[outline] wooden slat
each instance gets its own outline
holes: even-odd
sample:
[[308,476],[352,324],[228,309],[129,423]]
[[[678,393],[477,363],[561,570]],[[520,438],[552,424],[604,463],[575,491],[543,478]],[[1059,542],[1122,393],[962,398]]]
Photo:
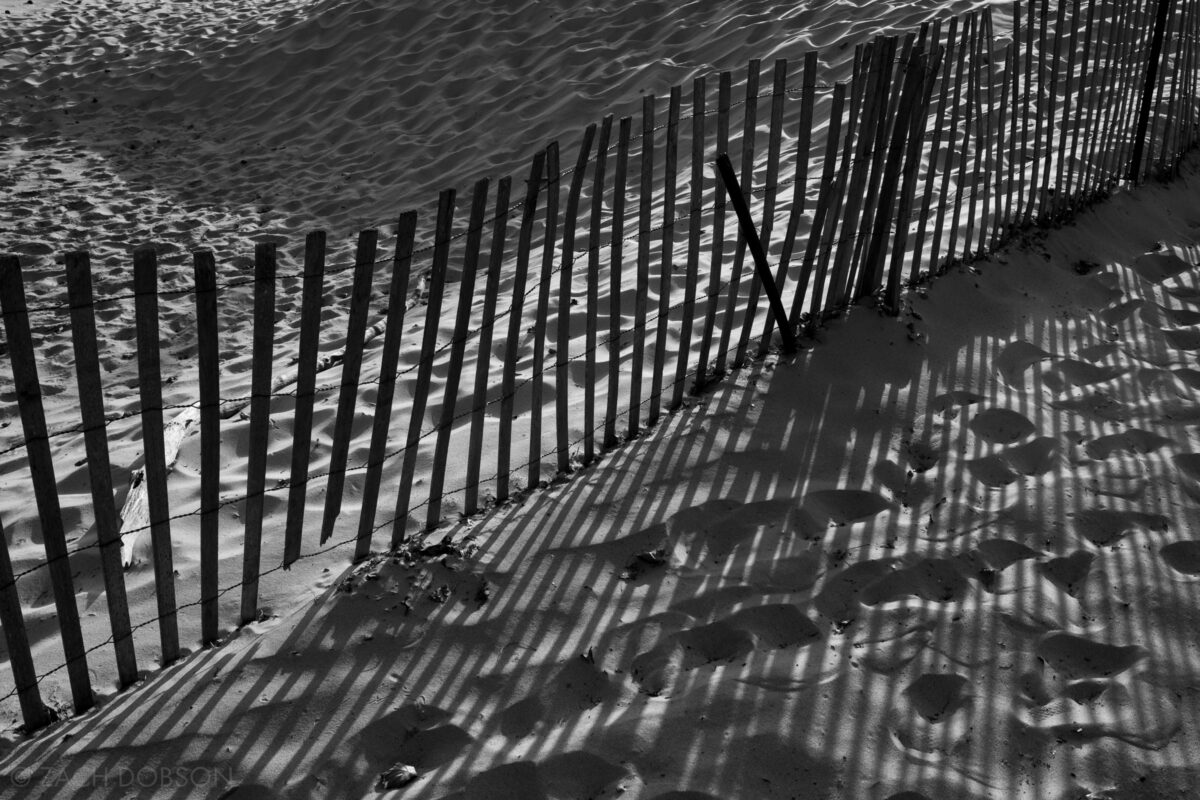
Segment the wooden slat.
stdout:
[[143,444],[159,628],[163,665],[171,664],[179,657],[179,651],[169,506],[167,495],[167,470],[163,437],[163,425],[157,283],[157,263],[154,247],[142,247],[134,251],[134,279],[139,385]]
[[432,469],[429,482],[429,501],[427,506],[426,529],[433,529],[442,520],[442,503],[451,434],[456,418],[458,393],[469,330],[476,278],[479,267],[479,252],[481,247],[490,183],[488,178],[478,180],[474,187],[459,289],[459,300],[441,409],[438,422]]
[[[790,323],[798,326],[805,296],[815,267],[824,229],[832,199],[840,133],[845,101],[845,84],[838,82],[834,88],[820,187],[797,286],[789,316]],[[824,281],[824,276],[818,273],[817,279],[819,286],[814,290],[813,305],[815,309],[820,291],[820,286]]]
[[210,250],[193,254],[193,262],[196,297],[200,426],[200,493],[201,629],[202,643],[208,645],[219,639],[219,522],[221,470],[220,447],[220,364],[218,346],[218,317],[215,260]]
[[1011,42],[1005,46],[1004,67],[1000,84],[999,113],[996,127],[995,182],[996,200],[990,249],[995,251],[1007,237],[1006,226],[1010,214],[1009,194],[1011,190],[1012,166],[1010,155],[1010,145],[1006,135],[1006,114],[1012,110],[1009,104],[1011,77],[1013,69],[1013,46]]
[[1145,77],[1135,56],[1139,48],[1132,32],[1144,30],[1143,25],[1150,19],[1150,15],[1142,12],[1135,4],[1128,4],[1135,7],[1129,9],[1130,22],[1120,28],[1122,45],[1119,58],[1120,69],[1116,93],[1120,100],[1117,111],[1107,137],[1108,145],[1107,149],[1113,155],[1106,169],[1107,178],[1106,187],[1131,175],[1132,151],[1136,140],[1136,108],[1131,99],[1145,82]]
[[944,55],[944,48],[938,46],[933,56],[921,58],[922,84],[914,100],[915,106],[909,117],[909,126],[899,199],[896,215],[895,231],[887,280],[886,305],[893,315],[898,314],[900,306],[899,302],[903,263],[907,248],[911,214],[915,199],[918,172],[921,165],[924,135],[927,128],[933,89]]
[[357,399],[371,291],[373,286],[378,236],[378,230],[370,229],[360,232],[356,243],[355,266],[345,346],[331,449],[320,543],[324,544],[331,537],[340,512],[352,430]]
[[15,256],[0,256],[0,299],[13,374],[13,386],[21,419],[47,560],[75,710],[80,713],[93,705],[88,668],[75,600],[72,575],[68,559],[65,534],[45,419],[19,259]]
[[[987,252],[990,246],[988,238],[991,227],[994,223],[992,217],[995,200],[993,196],[992,177],[996,168],[996,155],[997,139],[993,122],[995,103],[995,58],[991,9],[985,7],[982,12],[982,29],[980,37],[981,77],[978,92],[981,108],[977,118],[980,132],[978,140],[982,144],[980,170],[982,177],[982,194],[980,205],[978,244],[974,252],[981,255]],[[986,85],[986,99],[983,93]]]
[[302,289],[300,332],[297,368],[298,372],[289,491],[285,529],[285,547],[283,561],[285,568],[294,562],[300,555],[308,482],[308,469],[312,442],[313,412],[315,399],[316,371],[320,327],[326,243],[325,232],[315,231],[307,234]]
[[366,471],[364,478],[361,507],[354,558],[355,563],[369,555],[376,516],[383,465],[387,457],[386,453],[398,367],[399,352],[402,341],[411,273],[417,215],[412,211],[401,214],[398,221],[394,254],[389,289],[385,331],[378,378],[378,385]]
[[[782,289],[785,284],[797,241],[800,221],[805,211],[812,134],[817,63],[817,52],[808,52],[805,57],[802,81],[800,118],[797,130],[792,199],[787,228],[782,243],[780,257],[775,274],[776,285]],[[759,356],[765,354],[769,346],[774,328],[774,315],[767,315],[759,347]],[[797,283],[794,300],[789,306],[789,326],[796,327],[795,311],[796,303],[801,302],[805,286]]]
[[[966,86],[963,95],[963,129],[961,141],[957,148],[958,156],[957,170],[955,179],[958,189],[955,193],[950,221],[948,245],[949,256],[952,260],[963,257],[967,249],[966,244],[960,243],[959,235],[962,227],[962,217],[963,203],[976,192],[974,185],[969,182],[970,145],[972,131],[974,82],[977,34],[976,14],[971,14],[968,18],[964,32],[964,49],[967,59],[966,68]],[[952,126],[952,134],[958,129]]]
[[703,200],[706,92],[706,82],[703,75],[694,79],[692,93],[691,168],[690,173],[688,247],[686,261],[686,276],[678,352],[670,408],[675,409],[682,403],[687,387],[686,377],[692,342],[696,297],[699,275],[699,263],[703,223]]
[[[724,258],[724,234],[726,214],[726,201],[724,187],[717,181],[714,186],[712,232],[709,281],[706,293],[706,312],[693,392],[698,393],[708,384],[710,355],[715,331],[715,324],[719,301],[720,274]],[[731,73],[725,71],[719,75],[716,138],[716,154],[727,152],[729,144],[729,108],[731,100]]]
[[958,21],[956,17],[950,21],[939,77],[940,87],[937,114],[933,129],[925,174],[923,196],[918,221],[918,227],[914,242],[914,253],[909,275],[910,280],[916,280],[922,264],[927,262],[931,273],[936,267],[936,251],[931,252],[926,262],[922,259],[929,227],[934,188],[938,174],[938,163],[943,135],[950,82],[950,58],[957,50],[957,31]]
[[[764,192],[762,219],[759,236],[764,253],[769,252],[778,193],[779,165],[782,146],[782,123],[787,90],[787,73],[788,65],[786,59],[776,59],[773,69],[771,110],[768,132],[768,154],[763,188]],[[759,305],[760,294],[764,287],[756,272],[751,274],[749,298],[735,356],[735,365],[740,366],[745,363],[747,352]],[[781,290],[786,271],[781,278],[773,278],[775,290]],[[765,314],[768,319],[774,318],[772,314]],[[763,347],[769,346],[769,342],[762,342]]]
[[10,667],[13,673],[14,683],[22,713],[23,726],[26,733],[31,733],[51,723],[50,709],[42,701],[18,592],[16,587],[11,559],[8,548],[8,536],[0,523],[0,627],[4,633]]
[[854,246],[854,231],[841,229],[841,240],[835,240],[839,230],[838,225],[842,215],[842,207],[847,195],[847,186],[855,158],[860,112],[868,98],[866,88],[876,86],[871,81],[872,70],[870,66],[876,59],[874,46],[868,46],[864,51],[862,60],[852,82],[850,104],[836,184],[831,194],[832,202],[822,239],[816,267],[816,281],[810,313],[810,324],[816,325],[834,305],[834,298],[840,296],[842,288],[836,273],[830,274],[829,267],[835,256],[835,250],[848,247],[852,253]]
[[[557,468],[561,474],[570,468],[569,399],[571,384],[569,370],[573,269],[577,220],[582,189],[596,131],[596,124],[591,124],[585,130],[569,188],[564,221],[559,277],[557,334],[555,360]],[[588,385],[585,393],[590,395],[593,389]]]
[[608,114],[604,119],[600,131],[593,180],[590,215],[590,231],[588,251],[585,350],[584,440],[583,465],[590,464],[596,457],[596,395],[598,386],[596,358],[598,343],[600,260],[603,232],[604,196],[607,161],[607,153],[612,132],[613,116]]
[[678,135],[681,99],[681,88],[674,85],[669,94],[667,133],[664,156],[663,221],[662,229],[655,344],[651,386],[647,419],[650,426],[656,425],[661,413],[666,351],[668,346],[668,328],[674,261],[676,200],[678,160]]
[[[961,39],[956,45],[957,55],[953,84],[954,90],[949,124],[946,129],[947,142],[945,163],[943,168],[940,197],[930,254],[930,272],[936,272],[941,261],[943,234],[950,204],[951,184],[956,156],[961,157],[957,147],[957,129],[960,116],[960,106],[966,57],[970,49],[970,27],[969,19],[964,22]],[[954,251],[954,241],[952,236],[947,247],[948,256],[953,257]],[[956,184],[953,193],[957,197],[961,196],[964,187]]]
[[534,345],[532,361],[530,428],[528,447],[528,476],[527,487],[532,488],[541,485],[541,461],[543,453],[542,434],[546,348],[546,330],[545,323],[548,313],[557,242],[559,190],[559,155],[557,142],[552,142],[546,149],[546,205],[540,278],[533,327]]
[[853,284],[852,262],[861,236],[860,217],[866,197],[867,185],[883,148],[878,147],[876,141],[885,118],[895,45],[895,38],[878,38],[872,47],[870,64],[867,70],[865,92],[856,128],[857,134],[850,163],[843,166],[849,168],[848,184],[843,184],[844,196],[841,202],[841,237],[832,256],[832,266],[826,303],[826,309],[841,305],[848,300]]
[[[1063,83],[1063,110],[1059,145],[1055,211],[1060,214],[1069,207],[1071,189],[1071,172],[1068,168],[1068,148],[1076,127],[1077,114],[1073,115],[1072,111],[1075,82],[1074,75],[1079,32],[1080,0],[1072,0],[1069,28],[1070,34],[1067,50],[1067,63]],[[1060,28],[1057,35],[1062,39],[1064,29]]]
[[425,415],[439,330],[441,306],[444,293],[455,210],[455,190],[450,189],[440,192],[433,255],[428,290],[424,332],[403,456],[400,483],[397,493],[390,547],[395,550],[408,540],[407,523],[422,433],[421,429]]
[[616,430],[620,395],[619,387],[621,350],[621,306],[622,278],[624,267],[624,222],[626,203],[626,186],[628,166],[628,154],[631,137],[631,117],[623,117],[619,123],[612,205],[611,235],[609,269],[610,270],[608,355],[609,359],[607,375],[608,387],[603,441],[606,448],[615,446],[618,441]]
[[[964,155],[971,151],[969,175],[964,162],[963,169],[963,184],[970,187],[965,197],[960,193],[959,198],[967,201],[967,216],[961,257],[968,261],[976,254],[972,244],[975,231],[976,210],[985,192],[980,184],[981,165],[987,150],[987,143],[983,136],[981,90],[982,55],[981,51],[983,14],[978,12],[972,16],[974,20],[970,55],[971,65],[967,100],[963,150]],[[973,142],[968,145],[968,138],[973,138]]]
[[254,320],[252,350],[251,407],[248,435],[247,482],[244,525],[243,570],[240,615],[241,625],[255,621],[258,616],[258,585],[261,566],[261,541],[263,522],[266,458],[270,432],[269,426],[271,375],[273,364],[275,297],[276,246],[272,243],[258,243],[255,249],[255,281]]
[[1073,117],[1071,148],[1069,159],[1071,164],[1068,202],[1071,208],[1077,207],[1084,181],[1085,170],[1079,159],[1081,142],[1089,126],[1092,111],[1089,94],[1091,86],[1091,68],[1092,46],[1095,28],[1095,10],[1096,0],[1088,0],[1086,21],[1084,27],[1083,52],[1079,55],[1080,75],[1076,90],[1078,107]]
[[651,225],[653,209],[655,95],[647,94],[643,98],[641,123],[642,127],[640,159],[641,175],[639,191],[639,212],[634,325],[632,336],[632,351],[628,421],[628,434],[635,437],[640,429],[643,374],[650,271]]
[[[747,207],[752,209],[754,181],[753,172],[757,124],[757,100],[760,79],[761,63],[759,59],[752,59],[747,67],[741,147],[741,165],[739,181]],[[725,293],[725,308],[716,357],[716,369],[722,374],[727,369],[732,336],[736,323],[736,312],[741,289],[741,282],[747,251],[747,244],[744,237],[737,237],[733,263]],[[747,305],[746,314],[753,314],[753,309]],[[741,366],[739,361],[734,366]]]
[[493,358],[492,347],[497,320],[496,313],[500,282],[503,268],[510,212],[509,207],[512,179],[507,176],[500,180],[497,189],[487,276],[484,293],[484,305],[482,310],[476,371],[472,396],[473,402],[464,503],[464,514],[471,515],[479,510],[479,494],[483,456],[483,437],[488,405],[487,395]]
[[517,260],[514,273],[502,379],[501,405],[497,452],[497,478],[496,501],[501,502],[509,497],[510,477],[514,470],[511,461],[512,425],[515,391],[515,375],[523,329],[524,300],[528,281],[532,234],[545,164],[545,150],[536,153],[532,162],[523,203],[522,223],[519,235]]
[[915,35],[911,33],[906,36],[900,54],[896,53],[897,43],[896,37],[887,37],[884,41],[887,50],[878,88],[879,103],[875,110],[875,118],[870,129],[864,127],[862,140],[867,143],[865,189],[851,195],[849,200],[862,205],[854,212],[853,225],[848,231],[856,231],[845,270],[839,304],[851,303],[868,292],[872,279],[863,262],[875,235],[873,223],[880,207],[893,199],[881,196],[881,187],[887,171],[887,155],[899,110],[899,102],[905,77],[904,69],[915,47]]
[[[913,47],[898,77],[903,79],[897,90],[899,100],[888,146],[871,235],[860,273],[865,277],[859,284],[859,297],[872,294],[881,284],[887,245],[893,225],[907,229],[907,219],[896,220],[894,210],[903,170],[911,126],[912,114],[925,109],[916,107],[924,87],[925,69],[923,55]],[[897,268],[896,291],[898,296],[898,272]]]
[[1097,58],[1101,65],[1101,77],[1096,82],[1095,98],[1097,106],[1094,124],[1089,137],[1091,144],[1089,161],[1088,194],[1093,197],[1108,180],[1107,165],[1109,161],[1108,144],[1108,133],[1116,99],[1112,95],[1109,88],[1115,78],[1117,57],[1120,49],[1122,32],[1125,28],[1130,4],[1118,3],[1114,13],[1106,15],[1108,23],[1103,49],[1098,48]]
[[[1024,47],[1019,49],[1023,56],[1024,73],[1023,92],[1014,98],[1014,102],[1019,103],[1021,111],[1020,179],[1018,183],[1018,199],[1013,219],[1017,225],[1028,225],[1032,200],[1031,182],[1025,177],[1026,167],[1032,157],[1036,159],[1036,143],[1031,154],[1029,147],[1029,140],[1032,127],[1030,120],[1031,106],[1035,92],[1033,67],[1036,57],[1036,50],[1034,46],[1036,27],[1036,0],[1015,0],[1013,12],[1014,16],[1014,40],[1019,41],[1021,19],[1025,21],[1024,32],[1025,36]],[[1022,10],[1027,10],[1026,14],[1022,14]]]
[[114,498],[98,350],[90,260],[87,252],[70,252],[65,257],[68,297],[71,310],[71,327],[79,393],[78,398],[84,434],[93,510],[120,687],[131,685],[138,677],[121,557],[120,525]]
[[[1034,54],[1037,64],[1037,82],[1034,109],[1033,159],[1031,181],[1031,195],[1027,212],[1027,222],[1037,221],[1044,211],[1043,199],[1045,186],[1042,167],[1048,153],[1044,144],[1044,127],[1048,113],[1042,100],[1047,91],[1047,80],[1046,71],[1049,58],[1047,35],[1050,0],[1041,0],[1041,12],[1038,22],[1038,36],[1039,46]],[[1031,18],[1030,25],[1032,34],[1033,22]]]

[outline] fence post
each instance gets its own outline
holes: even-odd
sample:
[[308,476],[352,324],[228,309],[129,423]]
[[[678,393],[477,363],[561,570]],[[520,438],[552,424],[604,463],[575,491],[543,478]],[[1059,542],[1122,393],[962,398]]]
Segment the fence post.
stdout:
[[361,502],[360,517],[353,560],[358,563],[369,554],[377,509],[378,498],[397,375],[397,368],[407,302],[416,224],[416,212],[401,213],[398,221],[383,345],[380,362],[377,394]]
[[[715,328],[719,297],[720,271],[724,256],[725,202],[724,190],[719,181],[714,185],[713,215],[710,266],[704,325],[701,337],[699,357],[696,370],[696,378],[693,391],[698,394],[706,385],[709,368],[709,362]],[[716,136],[716,153],[728,152],[729,138],[729,110],[731,99],[731,73],[724,72],[719,75]]]
[[240,612],[240,624],[250,623],[258,617],[258,585],[261,562],[261,542],[263,518],[266,460],[269,436],[270,397],[274,336],[276,248],[274,243],[257,243],[255,250],[255,288],[251,391],[251,414],[248,434],[249,442],[245,512],[245,532],[243,550],[243,573]]
[[440,195],[429,286],[423,338],[406,439],[399,486],[395,503],[391,548],[396,549],[408,540],[406,528],[423,422],[425,416],[437,340],[441,306],[444,291],[455,207],[455,190],[442,190]]
[[[572,274],[579,203],[589,158],[597,127],[594,123],[587,127],[584,133],[568,193],[563,226],[563,240],[561,249],[558,300],[558,323],[555,360],[556,422],[557,469],[565,473],[570,467],[569,416],[569,392],[571,384],[568,367],[569,362]],[[587,389],[587,394],[592,394],[590,384]]]
[[324,232],[314,231],[307,234],[302,290],[301,326],[298,351],[296,401],[293,431],[292,455],[285,532],[285,547],[283,563],[286,568],[299,557],[306,501],[316,379],[316,366],[321,318],[322,293],[325,263],[325,251],[326,237]]
[[148,504],[163,666],[172,663],[180,656],[177,624],[169,506],[167,500],[167,471],[163,438],[163,427],[157,285],[157,263],[154,247],[146,246],[134,251],[134,276],[142,429]]
[[663,380],[665,365],[673,267],[678,159],[678,133],[682,90],[680,86],[673,86],[669,92],[667,132],[664,153],[663,219],[658,292],[659,293],[651,387],[649,398],[648,425],[655,425],[661,413]]
[[496,309],[506,244],[512,178],[506,176],[498,183],[483,308],[481,320],[473,396],[473,404],[466,483],[464,495],[464,513],[470,515],[477,512],[482,461],[484,426],[488,402],[487,398],[488,380],[493,360],[492,345],[496,324]]
[[702,232],[706,97],[706,83],[703,75],[694,79],[692,93],[692,117],[688,246],[682,320],[675,377],[672,394],[671,408],[677,407],[682,403],[686,385],[687,363],[691,348],[693,321],[698,280],[700,247]]
[[16,587],[6,533],[0,522],[0,627],[3,631],[26,732],[32,732],[51,723],[50,711],[41,698],[19,597]]
[[47,438],[47,431],[19,260],[16,256],[0,256],[0,300],[11,362],[14,382],[41,524],[48,568],[50,573],[75,710],[80,713],[93,705],[89,673],[76,603],[51,453]]
[[779,291],[772,275],[756,228],[727,154],[721,153],[717,159],[717,173],[734,207],[746,246],[749,250],[754,261],[758,276],[768,297],[771,312],[774,316],[782,338],[785,352],[792,353],[797,349],[797,341],[782,304]]
[[1134,182],[1140,182],[1143,172],[1141,163],[1146,145],[1152,100],[1156,82],[1166,26],[1169,16],[1172,0],[1157,0],[1157,10],[1151,47],[1147,58],[1146,77],[1141,98],[1132,154],[1130,158],[1127,178]]
[[530,424],[528,459],[528,487],[536,487],[541,483],[542,431],[546,345],[546,330],[545,323],[548,313],[551,283],[554,267],[558,220],[559,182],[559,152],[557,142],[551,142],[546,149],[546,209],[540,278],[533,333],[534,343],[532,362]]
[[320,543],[324,544],[332,535],[334,525],[340,512],[354,412],[356,405],[370,297],[373,280],[378,234],[376,229],[360,231],[356,245],[355,266],[350,309],[332,444]]
[[608,358],[608,386],[603,441],[605,448],[615,446],[617,442],[616,423],[618,414],[621,348],[621,289],[623,268],[624,220],[626,204],[626,186],[632,119],[626,115],[619,121],[612,207],[609,271],[610,272]]
[[600,272],[600,252],[602,245],[604,201],[604,188],[606,176],[607,156],[612,130],[613,116],[608,114],[604,119],[600,131],[593,180],[590,215],[590,233],[588,253],[586,311],[585,356],[585,384],[587,388],[584,399],[584,443],[583,464],[589,464],[594,460],[596,452],[595,439],[596,427],[596,353],[598,346],[599,288]]
[[426,529],[432,529],[440,523],[442,516],[442,501],[446,466],[452,429],[455,423],[458,391],[469,330],[470,316],[478,267],[490,181],[485,177],[475,183],[468,224],[466,249],[463,258],[463,266],[459,287],[459,302],[450,353],[450,362],[443,393],[443,402],[438,421],[433,464],[429,484],[429,503],[427,508]]
[[218,326],[215,260],[210,250],[193,254],[197,322],[199,398],[200,404],[200,470],[201,606],[202,640],[205,645],[215,642],[219,634],[218,578],[220,462],[220,373],[218,347]]
[[79,392],[79,403],[85,438],[87,461],[94,516],[120,685],[124,687],[137,681],[137,668],[122,568],[120,525],[114,498],[99,363],[90,259],[87,252],[71,252],[65,256],[68,295],[71,308],[71,325]]
[[532,232],[545,162],[545,150],[539,150],[534,156],[527,182],[514,276],[511,292],[512,301],[508,312],[509,322],[505,347],[497,453],[497,478],[496,501],[503,501],[509,497],[510,470],[515,384],[515,374],[518,357],[518,343],[522,336],[524,299],[528,277]]
[[632,350],[628,428],[629,436],[636,436],[640,429],[640,412],[645,350],[645,334],[648,303],[653,190],[655,95],[648,94],[643,97],[640,163],[641,173],[639,196],[638,247],[637,253],[634,327],[632,333]]

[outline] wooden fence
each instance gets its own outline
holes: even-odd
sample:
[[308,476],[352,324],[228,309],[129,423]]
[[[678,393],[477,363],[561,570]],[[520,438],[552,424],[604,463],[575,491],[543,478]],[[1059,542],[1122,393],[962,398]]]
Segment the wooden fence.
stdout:
[[[763,92],[762,64],[752,60],[744,76],[723,72],[645,99],[639,119],[607,117],[585,131],[565,170],[557,142],[537,153],[522,180],[478,181],[463,220],[454,191],[442,192],[431,230],[412,211],[399,217],[391,255],[378,256],[379,233],[362,232],[353,264],[327,266],[325,234],[311,233],[305,243],[294,370],[278,371],[276,246],[256,246],[253,278],[222,283],[211,253],[194,254],[192,287],[199,397],[187,404],[164,405],[159,267],[152,247],[135,251],[133,274],[143,466],[125,486],[113,486],[97,338],[93,278],[87,252],[66,254],[66,304],[29,308],[19,259],[0,256],[0,301],[24,439],[9,449],[27,458],[46,556],[40,563],[15,572],[6,537],[0,551],[0,621],[26,730],[48,723],[18,592],[18,581],[48,571],[65,663],[76,713],[93,705],[89,658],[110,647],[121,687],[138,678],[133,637],[141,627],[156,625],[164,665],[180,656],[179,614],[198,605],[204,644],[218,639],[218,596],[240,588],[240,623],[257,618],[265,547],[281,551],[281,566],[351,544],[355,561],[440,524],[447,515],[469,515],[593,460],[752,357],[864,299],[897,313],[903,287],[954,262],[993,250],[1023,226],[1063,218],[1125,181],[1173,173],[1197,138],[1197,1],[1177,0],[1140,4],[1102,0],[1016,3],[999,32],[991,8],[856,47],[850,79],[823,84],[817,53],[773,64]],[[38,314],[68,314],[75,359],[96,536],[89,545],[67,546],[47,425],[29,319]],[[241,286],[253,286],[252,371],[240,394],[222,398],[217,306]],[[111,638],[88,647],[81,631],[71,564],[86,548],[99,550]],[[178,605],[172,561],[172,519],[200,516],[200,600]],[[245,491],[221,496],[218,454],[222,422],[249,405]],[[124,573],[135,536],[150,536],[157,612],[151,620],[130,620]],[[168,506],[167,477],[182,440],[198,430],[201,456],[199,508],[182,511]],[[241,579],[218,575],[218,511],[234,501],[245,504]],[[348,323],[340,351],[321,354],[319,335],[331,276],[348,282]],[[287,475],[268,476],[272,413],[283,396],[294,420]],[[367,457],[351,464],[352,426],[365,384],[375,393]],[[312,421],[317,400],[337,400],[329,453],[313,460]],[[388,287],[385,317],[369,325],[369,299],[380,276]],[[342,514],[346,478],[353,474],[360,499],[357,519]],[[320,528],[305,516],[306,501],[325,492]],[[406,419],[392,419],[398,385],[412,395]],[[415,363],[401,369],[401,349],[420,336]],[[285,512],[265,514],[265,497],[286,494]],[[341,366],[337,383],[318,388],[318,372]]]

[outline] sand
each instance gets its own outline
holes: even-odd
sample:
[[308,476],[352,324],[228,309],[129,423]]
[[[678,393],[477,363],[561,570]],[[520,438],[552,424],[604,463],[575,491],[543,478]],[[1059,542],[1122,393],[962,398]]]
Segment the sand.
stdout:
[[[1062,230],[1043,232],[914,294],[899,322],[860,311],[830,325],[798,358],[761,361],[597,465],[465,526],[446,526],[455,546],[401,561],[382,556],[349,571],[345,548],[313,556],[264,580],[264,619],[235,631],[237,591],[222,597],[223,645],[158,671],[153,625],[137,633],[144,685],[116,695],[97,564],[73,561],[101,708],[24,742],[13,730],[0,769],[0,794],[16,796],[155,796],[378,797],[380,775],[418,777],[393,796],[441,798],[981,797],[1185,796],[1199,782],[1194,637],[1200,555],[1192,526],[1200,472],[1192,441],[1196,417],[1197,172],[1189,162],[1184,181],[1121,195]],[[763,2],[731,20],[699,5],[634,4],[615,14],[531,4],[493,12],[525,36],[520,62],[500,70],[478,30],[506,30],[482,10],[466,24],[436,6],[414,21],[374,3],[45,6],[4,30],[0,91],[20,103],[4,129],[4,242],[30,261],[34,299],[54,303],[60,282],[51,254],[87,241],[109,292],[121,291],[131,243],[161,240],[167,284],[187,285],[189,248],[208,245],[240,271],[251,240],[271,237],[295,251],[300,231],[322,225],[343,235],[449,186],[522,164],[530,136],[572,135],[604,111],[633,112],[639,89],[662,90],[699,72],[861,39],[885,27],[906,30],[944,7],[843,4],[783,12]],[[12,455],[0,463],[0,509],[18,570],[42,558],[26,469]],[[52,322],[39,329],[52,430],[75,425],[69,339]],[[167,404],[187,405],[195,398],[187,298],[168,304]],[[81,436],[54,440],[72,540],[86,544],[90,523]],[[102,312],[113,413],[137,406],[124,306]],[[36,571],[19,583],[40,670],[62,662],[48,586]],[[248,293],[224,297],[226,397],[248,381]],[[180,601],[198,596],[197,521],[174,521]],[[226,427],[222,494],[245,491],[246,421],[235,417]],[[172,509],[196,507],[198,444],[186,442],[170,481]],[[140,435],[135,417],[109,426],[118,487],[138,460]],[[222,586],[240,571],[240,505],[223,511]],[[152,575],[144,563],[127,574],[135,623],[153,617]],[[290,408],[277,401],[269,476],[287,475]],[[324,351],[339,348],[345,283],[331,287]],[[313,441],[328,447],[335,401],[327,393],[318,407]],[[351,462],[364,458],[372,390],[365,387]],[[532,77],[560,82],[522,106],[511,93]],[[278,368],[289,362],[295,299],[283,311]],[[404,101],[424,110],[403,136],[387,127]],[[43,696],[61,708],[68,695],[62,670],[42,681]],[[473,58],[437,58],[436,42],[470,43]],[[308,65],[328,70],[324,93],[306,93]],[[183,615],[183,642],[198,650],[198,613]],[[432,63],[429,84],[399,82],[418,63]],[[268,500],[269,519],[280,521],[285,494]],[[416,364],[416,337],[402,351],[402,368]],[[392,415],[406,421],[410,400],[401,393]],[[466,119],[455,109],[489,107],[501,110]],[[345,516],[356,519],[352,480]]]

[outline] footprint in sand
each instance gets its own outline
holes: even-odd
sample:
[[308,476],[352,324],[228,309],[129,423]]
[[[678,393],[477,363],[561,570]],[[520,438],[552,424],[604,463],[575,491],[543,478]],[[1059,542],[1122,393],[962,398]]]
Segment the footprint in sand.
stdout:
[[1127,368],[1102,366],[1082,360],[1070,359],[1054,361],[1052,366],[1042,373],[1043,383],[1054,392],[1062,392],[1077,388],[1108,382],[1127,373]]
[[1046,665],[1067,680],[1113,677],[1133,667],[1148,655],[1148,650],[1138,645],[1112,645],[1061,631],[1042,635],[1035,648],[1035,653]]
[[994,489],[999,489],[1014,483],[1023,476],[1038,477],[1051,471],[1056,465],[1061,448],[1060,443],[1055,439],[1048,437],[1038,437],[1024,444],[1008,448],[991,455],[967,461],[967,466],[972,475],[987,487]]
[[1051,354],[1037,346],[1027,341],[1017,340],[1006,345],[997,356],[994,363],[997,371],[1008,386],[1019,389],[1025,388],[1025,373],[1031,366],[1054,357]]
[[613,791],[619,782],[631,776],[628,769],[589,752],[580,750],[553,755],[539,762],[521,761],[501,765],[476,774],[468,783],[462,795],[462,800],[495,800],[499,798],[520,798],[524,800],[549,800],[562,797],[594,797]]
[[1173,569],[1188,576],[1200,576],[1200,540],[1184,540],[1164,545],[1159,551],[1161,558]]
[[1136,428],[1131,428],[1121,433],[1102,436],[1088,442],[1084,447],[1087,455],[1095,459],[1105,459],[1115,454],[1125,453],[1136,454],[1147,454],[1173,443],[1171,439],[1159,435],[1152,432]]
[[759,649],[779,649],[810,644],[821,637],[820,629],[797,606],[789,604],[773,604],[746,608],[707,624],[686,628],[667,636],[652,648],[633,657],[630,672],[635,682],[648,694],[659,695],[670,692],[680,674],[711,664],[736,661]]
[[969,678],[955,673],[926,673],[919,676],[902,691],[900,702],[891,710],[888,726],[893,738],[902,748],[926,754],[953,754],[961,751],[970,742],[972,695],[968,692]]
[[971,421],[968,428],[983,440],[993,444],[1005,445],[1014,443],[1034,433],[1036,429],[1033,423],[1024,415],[1006,408],[991,408],[980,411]]
[[948,420],[956,418],[962,408],[986,400],[984,396],[967,391],[956,390],[938,396],[932,399],[929,407],[931,412]]
[[1132,532],[1139,530],[1154,532],[1166,531],[1170,525],[1170,519],[1162,515],[1134,511],[1098,508],[1079,511],[1074,516],[1074,527],[1077,532],[1093,544],[1101,547],[1114,544]]
[[838,526],[869,519],[891,508],[892,504],[882,496],[865,490],[845,489],[812,491],[805,496],[800,508],[809,514],[813,519],[830,522]]
[[1141,279],[1154,284],[1159,284],[1192,269],[1193,265],[1178,255],[1174,247],[1144,254],[1136,259],[1131,266],[1133,270]]
[[1015,711],[1015,718],[1021,727],[1061,743],[1079,743],[1107,737],[1114,738],[1140,748],[1159,749],[1168,743],[1181,727],[1181,718],[1177,709],[1167,701],[1161,692],[1140,682],[1133,682],[1129,685],[1117,680],[1085,680],[1067,684],[1059,698],[1035,700]]
[[1088,551],[1076,551],[1067,556],[1049,559],[1039,565],[1040,571],[1050,582],[1059,587],[1070,596],[1078,598],[1090,573],[1095,554]]
[[498,718],[502,733],[511,738],[520,738],[532,734],[541,723],[555,724],[563,719],[617,698],[621,695],[619,680],[596,664],[594,658],[581,656],[571,659],[548,680],[544,682],[539,691],[512,704],[499,713]]

